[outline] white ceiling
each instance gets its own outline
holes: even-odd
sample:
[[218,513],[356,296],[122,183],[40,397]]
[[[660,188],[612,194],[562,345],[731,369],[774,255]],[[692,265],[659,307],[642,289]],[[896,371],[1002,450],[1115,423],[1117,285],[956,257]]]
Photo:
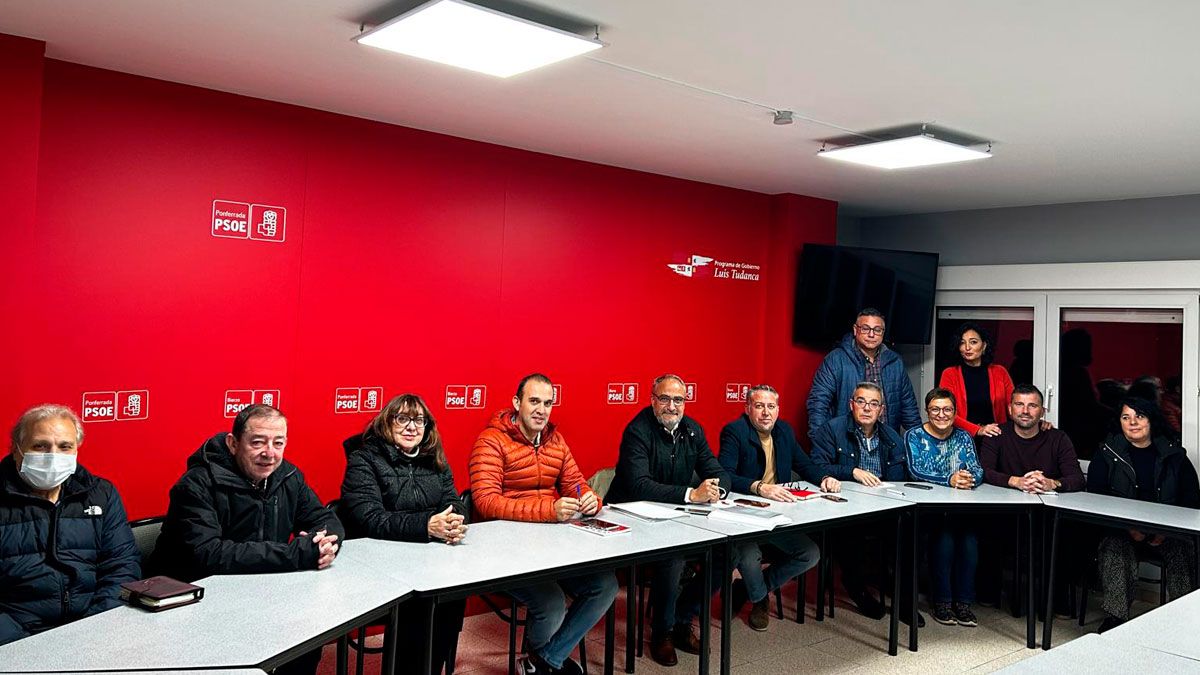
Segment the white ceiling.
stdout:
[[558,155],[770,193],[791,192],[837,200],[850,215],[879,215],[1200,193],[1200,73],[1195,29],[1200,25],[1200,2],[1171,0],[1135,4],[1126,0],[977,2],[920,0],[852,0],[820,3],[789,0],[568,0],[524,2],[599,24],[606,48],[595,53],[599,59],[860,131],[928,121],[994,141],[994,158],[960,165],[886,172],[816,159],[820,139],[841,135],[836,129],[799,120],[791,126],[774,126],[769,111],[582,57],[504,81],[369,48],[350,41],[364,19],[380,20],[401,2],[382,0],[190,0],[0,0],[0,32],[45,40],[51,58],[284,102]]

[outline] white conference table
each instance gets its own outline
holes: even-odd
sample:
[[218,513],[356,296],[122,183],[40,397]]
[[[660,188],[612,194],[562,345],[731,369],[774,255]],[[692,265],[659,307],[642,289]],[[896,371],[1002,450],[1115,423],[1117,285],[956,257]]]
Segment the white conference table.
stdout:
[[[985,483],[968,490],[910,480],[902,482],[892,482],[890,487],[867,487],[852,481],[842,482],[843,491],[860,494],[868,494],[907,502],[917,507],[913,514],[911,568],[913,589],[912,616],[909,623],[910,651],[916,651],[918,647],[916,610],[919,517],[922,511],[954,512],[1004,512],[1017,510],[1025,517],[1027,528],[1027,577],[1026,648],[1036,648],[1036,603],[1034,583],[1034,541],[1033,514],[1043,503],[1039,496],[1012,489],[999,487]],[[916,488],[910,485],[922,485],[929,489]]]
[[[1053,616],[1050,605],[1053,597],[1059,526],[1061,521],[1072,520],[1110,527],[1143,529],[1151,532],[1191,538],[1196,545],[1196,578],[1200,580],[1200,509],[1185,508],[1111,496],[1080,492],[1042,496],[1041,501],[1047,507],[1052,518],[1050,552],[1047,571],[1047,613],[1043,625],[1042,649],[1050,649],[1052,636]],[[1173,602],[1151,613],[1173,606]]]
[[[730,627],[732,620],[731,594],[733,549],[737,544],[769,540],[773,534],[788,531],[804,532],[851,525],[856,522],[894,515],[898,521],[909,505],[903,502],[862,494],[840,495],[847,501],[835,502],[820,498],[790,503],[776,502],[755,496],[732,493],[727,497],[731,500],[740,498],[769,503],[767,509],[788,517],[793,522],[768,530],[759,527],[703,515],[689,515],[679,521],[689,526],[726,536],[724,564],[728,566],[722,576],[722,621],[721,674],[728,675],[731,668],[732,634]],[[893,611],[889,631],[889,655],[897,654],[898,617]],[[899,522],[897,522],[897,556],[899,556]],[[897,596],[900,577],[895,576]]]
[[1189,594],[1150,611],[1106,632],[1102,638],[1123,645],[1134,645],[1193,660],[1192,669],[1200,671],[1200,590]]
[[1005,675],[1060,675],[1077,672],[1086,672],[1094,675],[1107,674],[1127,675],[1132,673],[1155,672],[1194,672],[1200,668],[1200,663],[1184,657],[1133,644],[1126,644],[1109,639],[1109,635],[1087,634],[1049,651],[1043,652],[998,671]]
[[[561,578],[624,568],[636,569],[639,564],[670,557],[701,555],[710,566],[712,548],[725,540],[722,534],[704,531],[673,520],[647,521],[606,508],[598,517],[630,526],[629,533],[600,537],[564,523],[532,523],[509,521],[490,521],[472,524],[462,543],[454,545],[397,542],[366,539],[350,540],[340,558],[346,557],[410,586],[423,602],[430,618],[438,601],[490,592],[497,592]],[[612,673],[612,625],[616,617],[611,609],[606,624],[605,673]],[[707,673],[709,634],[707,622],[701,622],[700,673]],[[627,670],[631,670],[635,646],[633,630],[627,630]],[[432,656],[432,632],[427,632],[426,657]],[[631,578],[630,598],[636,594],[636,578]],[[636,613],[627,610],[627,627],[632,623]],[[705,601],[706,611],[711,611],[710,598]]]
[[[355,628],[384,616],[410,594],[412,589],[392,578],[379,575],[378,570],[341,557],[327,570],[269,574],[210,576],[195,583],[205,589],[201,602],[155,613],[124,605],[0,647],[0,672],[18,673],[129,670],[184,670],[258,667],[268,671]],[[384,658],[394,662],[394,644]]]

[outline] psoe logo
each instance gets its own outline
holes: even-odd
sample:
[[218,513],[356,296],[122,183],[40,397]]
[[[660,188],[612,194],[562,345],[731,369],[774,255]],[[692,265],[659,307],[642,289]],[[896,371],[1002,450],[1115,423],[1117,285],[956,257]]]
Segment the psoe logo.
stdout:
[[343,414],[369,412],[378,412],[382,410],[383,387],[340,387],[335,389],[334,410],[335,414]]
[[685,403],[692,403],[696,401],[696,383],[685,383]]
[[691,255],[683,263],[668,263],[667,267],[677,274],[689,278],[711,277],[718,279],[753,281],[760,281],[761,266],[755,263],[722,261],[711,257],[698,255]]
[[725,401],[731,403],[743,403],[747,401],[748,393],[751,385],[748,383],[727,383],[725,389]]
[[148,419],[149,407],[149,390],[127,390],[129,391],[85,392],[82,396],[83,422],[124,421],[143,420]]
[[359,388],[355,387],[335,388],[334,405],[334,413],[338,414],[355,413],[360,412],[359,405]]
[[245,239],[250,235],[248,227],[250,204],[243,202],[238,202],[223,200],[214,200],[212,204],[212,212],[211,233],[213,237]]
[[553,384],[552,386],[553,392],[554,406],[557,407],[562,405],[562,384]]
[[608,383],[606,401],[610,404],[638,404],[639,387],[638,383]]
[[250,223],[249,238],[255,240],[262,241],[281,242],[285,241],[286,229],[286,208],[278,206],[273,206],[258,204],[252,204],[250,208]]
[[445,391],[445,409],[481,409],[486,407],[486,385],[447,385]]
[[227,418],[233,418],[244,409],[253,404],[261,404],[279,408],[280,390],[225,390],[223,402],[223,416]]

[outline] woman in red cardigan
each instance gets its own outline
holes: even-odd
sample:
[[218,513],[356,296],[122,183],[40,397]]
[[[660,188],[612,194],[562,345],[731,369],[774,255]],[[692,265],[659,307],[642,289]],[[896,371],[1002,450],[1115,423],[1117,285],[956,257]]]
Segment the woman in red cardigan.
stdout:
[[993,357],[991,338],[983,328],[973,322],[964,322],[956,331],[958,353],[962,360],[961,365],[948,367],[941,373],[940,386],[953,392],[958,402],[955,425],[967,431],[974,436],[997,436],[1001,434],[1001,424],[1008,421],[1008,409],[1014,385],[1008,372],[1003,366],[992,363]]

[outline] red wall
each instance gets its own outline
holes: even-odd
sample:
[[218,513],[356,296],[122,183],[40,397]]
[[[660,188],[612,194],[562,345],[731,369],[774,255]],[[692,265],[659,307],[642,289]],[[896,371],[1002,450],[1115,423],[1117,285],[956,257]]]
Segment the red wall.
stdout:
[[[230,428],[222,410],[226,389],[277,389],[290,423],[289,453],[324,499],[336,498],[344,463],[339,442],[362,428],[370,414],[334,414],[334,389],[382,385],[386,398],[408,390],[424,395],[437,417],[459,485],[466,487],[466,458],[475,436],[496,409],[508,406],[518,377],[538,369],[563,385],[562,405],[553,412],[586,475],[614,463],[621,429],[648,400],[650,379],[670,369],[697,383],[698,400],[687,408],[716,442],[721,425],[740,413],[740,404],[725,402],[725,383],[772,381],[782,390],[786,418],[797,422],[818,355],[790,345],[794,256],[804,241],[834,241],[836,203],[790,195],[771,196],[579,162],[44,59],[24,60],[19,122],[41,134],[33,152],[0,158],[3,172],[36,177],[36,211],[31,226],[6,221],[3,311],[10,318],[0,410],[11,421],[27,406],[53,400],[79,408],[83,392],[149,389],[148,420],[87,423],[81,463],[118,483],[132,518],[161,512],[187,457],[208,435]],[[287,207],[284,243],[214,238],[209,227],[214,198]],[[712,278],[710,264],[688,279],[667,268],[693,254],[762,266],[760,282]],[[486,384],[486,410],[446,410],[444,389],[451,384]],[[640,405],[609,405],[606,398],[608,382],[639,382]],[[19,42],[0,36],[0,50]]]

